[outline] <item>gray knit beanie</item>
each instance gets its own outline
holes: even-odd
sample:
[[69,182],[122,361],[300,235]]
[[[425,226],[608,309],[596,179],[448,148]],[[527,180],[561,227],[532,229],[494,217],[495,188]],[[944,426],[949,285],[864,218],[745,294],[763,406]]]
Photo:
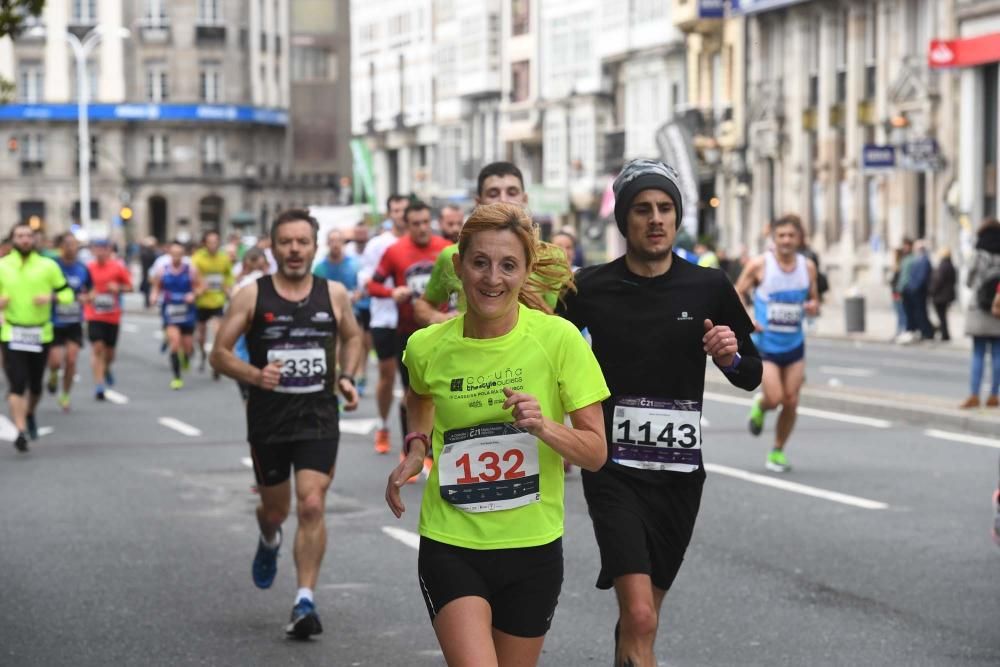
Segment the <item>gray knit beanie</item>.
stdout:
[[676,212],[676,224],[679,225],[683,215],[682,202],[679,186],[679,176],[676,170],[663,162],[647,159],[637,159],[626,164],[613,183],[613,191],[615,198],[614,214],[617,225],[622,234],[626,236],[627,220],[627,213],[635,196],[643,190],[657,189],[666,193],[673,201]]

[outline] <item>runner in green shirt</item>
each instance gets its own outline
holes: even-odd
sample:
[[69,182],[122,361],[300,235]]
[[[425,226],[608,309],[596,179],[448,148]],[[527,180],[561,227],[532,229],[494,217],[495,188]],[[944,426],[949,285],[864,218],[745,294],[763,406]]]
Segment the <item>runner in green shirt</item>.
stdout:
[[[476,207],[461,233],[456,263],[467,299],[466,313],[411,334],[404,357],[411,383],[406,397],[409,433],[404,440],[406,456],[387,480],[386,499],[397,518],[405,511],[399,489],[422,469],[425,455],[433,450],[433,462],[421,504],[418,572],[427,608],[447,664],[536,664],[555,610],[562,581],[563,459],[590,470],[598,470],[607,458],[601,402],[610,395],[592,351],[572,324],[545,313],[547,303],[524,287],[538,258],[539,246],[531,220],[521,206],[501,203]],[[562,280],[571,285],[572,277],[564,262]]]
[[53,327],[51,322],[52,304],[54,298],[60,303],[71,303],[75,296],[56,262],[39,254],[35,246],[35,235],[29,224],[16,224],[12,233],[13,251],[0,260],[0,308],[3,312],[3,323],[0,327],[0,342],[5,360],[4,367],[9,388],[8,399],[12,419],[18,431],[14,446],[20,452],[28,451],[28,436],[35,440],[38,436],[34,412],[42,393],[43,377],[47,359],[47,349],[53,338]]

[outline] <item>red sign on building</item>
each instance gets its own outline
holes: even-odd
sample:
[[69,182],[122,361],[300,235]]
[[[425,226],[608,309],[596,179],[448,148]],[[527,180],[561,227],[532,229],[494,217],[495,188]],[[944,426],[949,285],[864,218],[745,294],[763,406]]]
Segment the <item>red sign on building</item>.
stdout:
[[1000,32],[968,39],[943,40],[931,40],[928,51],[928,63],[931,68],[968,67],[995,62],[1000,62]]

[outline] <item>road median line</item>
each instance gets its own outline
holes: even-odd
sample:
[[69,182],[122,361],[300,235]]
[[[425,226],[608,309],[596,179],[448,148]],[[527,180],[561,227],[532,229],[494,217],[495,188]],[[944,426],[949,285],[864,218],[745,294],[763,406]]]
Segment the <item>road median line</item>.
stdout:
[[171,417],[160,417],[157,422],[163,426],[171,429],[189,437],[196,437],[202,435],[202,431],[197,428],[179,420]]
[[706,471],[731,477],[745,481],[782,490],[822,499],[859,508],[871,510],[882,510],[890,508],[887,503],[827,490],[781,479],[775,478],[717,464],[704,463]]

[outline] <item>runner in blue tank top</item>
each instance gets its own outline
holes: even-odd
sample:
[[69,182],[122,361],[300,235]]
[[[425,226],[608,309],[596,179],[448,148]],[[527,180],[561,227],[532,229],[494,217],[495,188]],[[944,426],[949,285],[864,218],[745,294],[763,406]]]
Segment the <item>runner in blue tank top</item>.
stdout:
[[65,233],[56,240],[60,255],[55,260],[62,271],[67,283],[74,292],[75,300],[69,303],[54,303],[52,311],[53,340],[49,350],[48,364],[50,373],[47,385],[49,393],[55,394],[60,388],[59,375],[62,371],[62,389],[58,397],[58,402],[63,411],[70,411],[70,394],[76,373],[76,366],[79,352],[83,344],[83,301],[94,286],[85,264],[78,259],[79,242],[72,233]]
[[749,415],[749,430],[755,436],[762,432],[765,412],[782,406],[776,425],[775,443],[766,460],[766,468],[774,472],[786,472],[790,469],[784,449],[795,423],[799,396],[805,373],[803,317],[818,315],[817,269],[812,261],[799,253],[803,238],[803,230],[800,219],[794,215],[785,215],[772,224],[773,248],[748,263],[736,284],[736,290],[744,298],[752,293],[755,328],[754,340],[763,361],[762,392],[756,395]]
[[170,356],[172,374],[171,389],[177,390],[183,387],[181,375],[182,368],[186,368],[193,353],[193,336],[196,320],[195,298],[203,290],[196,268],[183,262],[184,247],[181,243],[174,241],[168,250],[172,261],[154,279],[151,301],[156,303],[162,295],[161,310],[163,325]]

